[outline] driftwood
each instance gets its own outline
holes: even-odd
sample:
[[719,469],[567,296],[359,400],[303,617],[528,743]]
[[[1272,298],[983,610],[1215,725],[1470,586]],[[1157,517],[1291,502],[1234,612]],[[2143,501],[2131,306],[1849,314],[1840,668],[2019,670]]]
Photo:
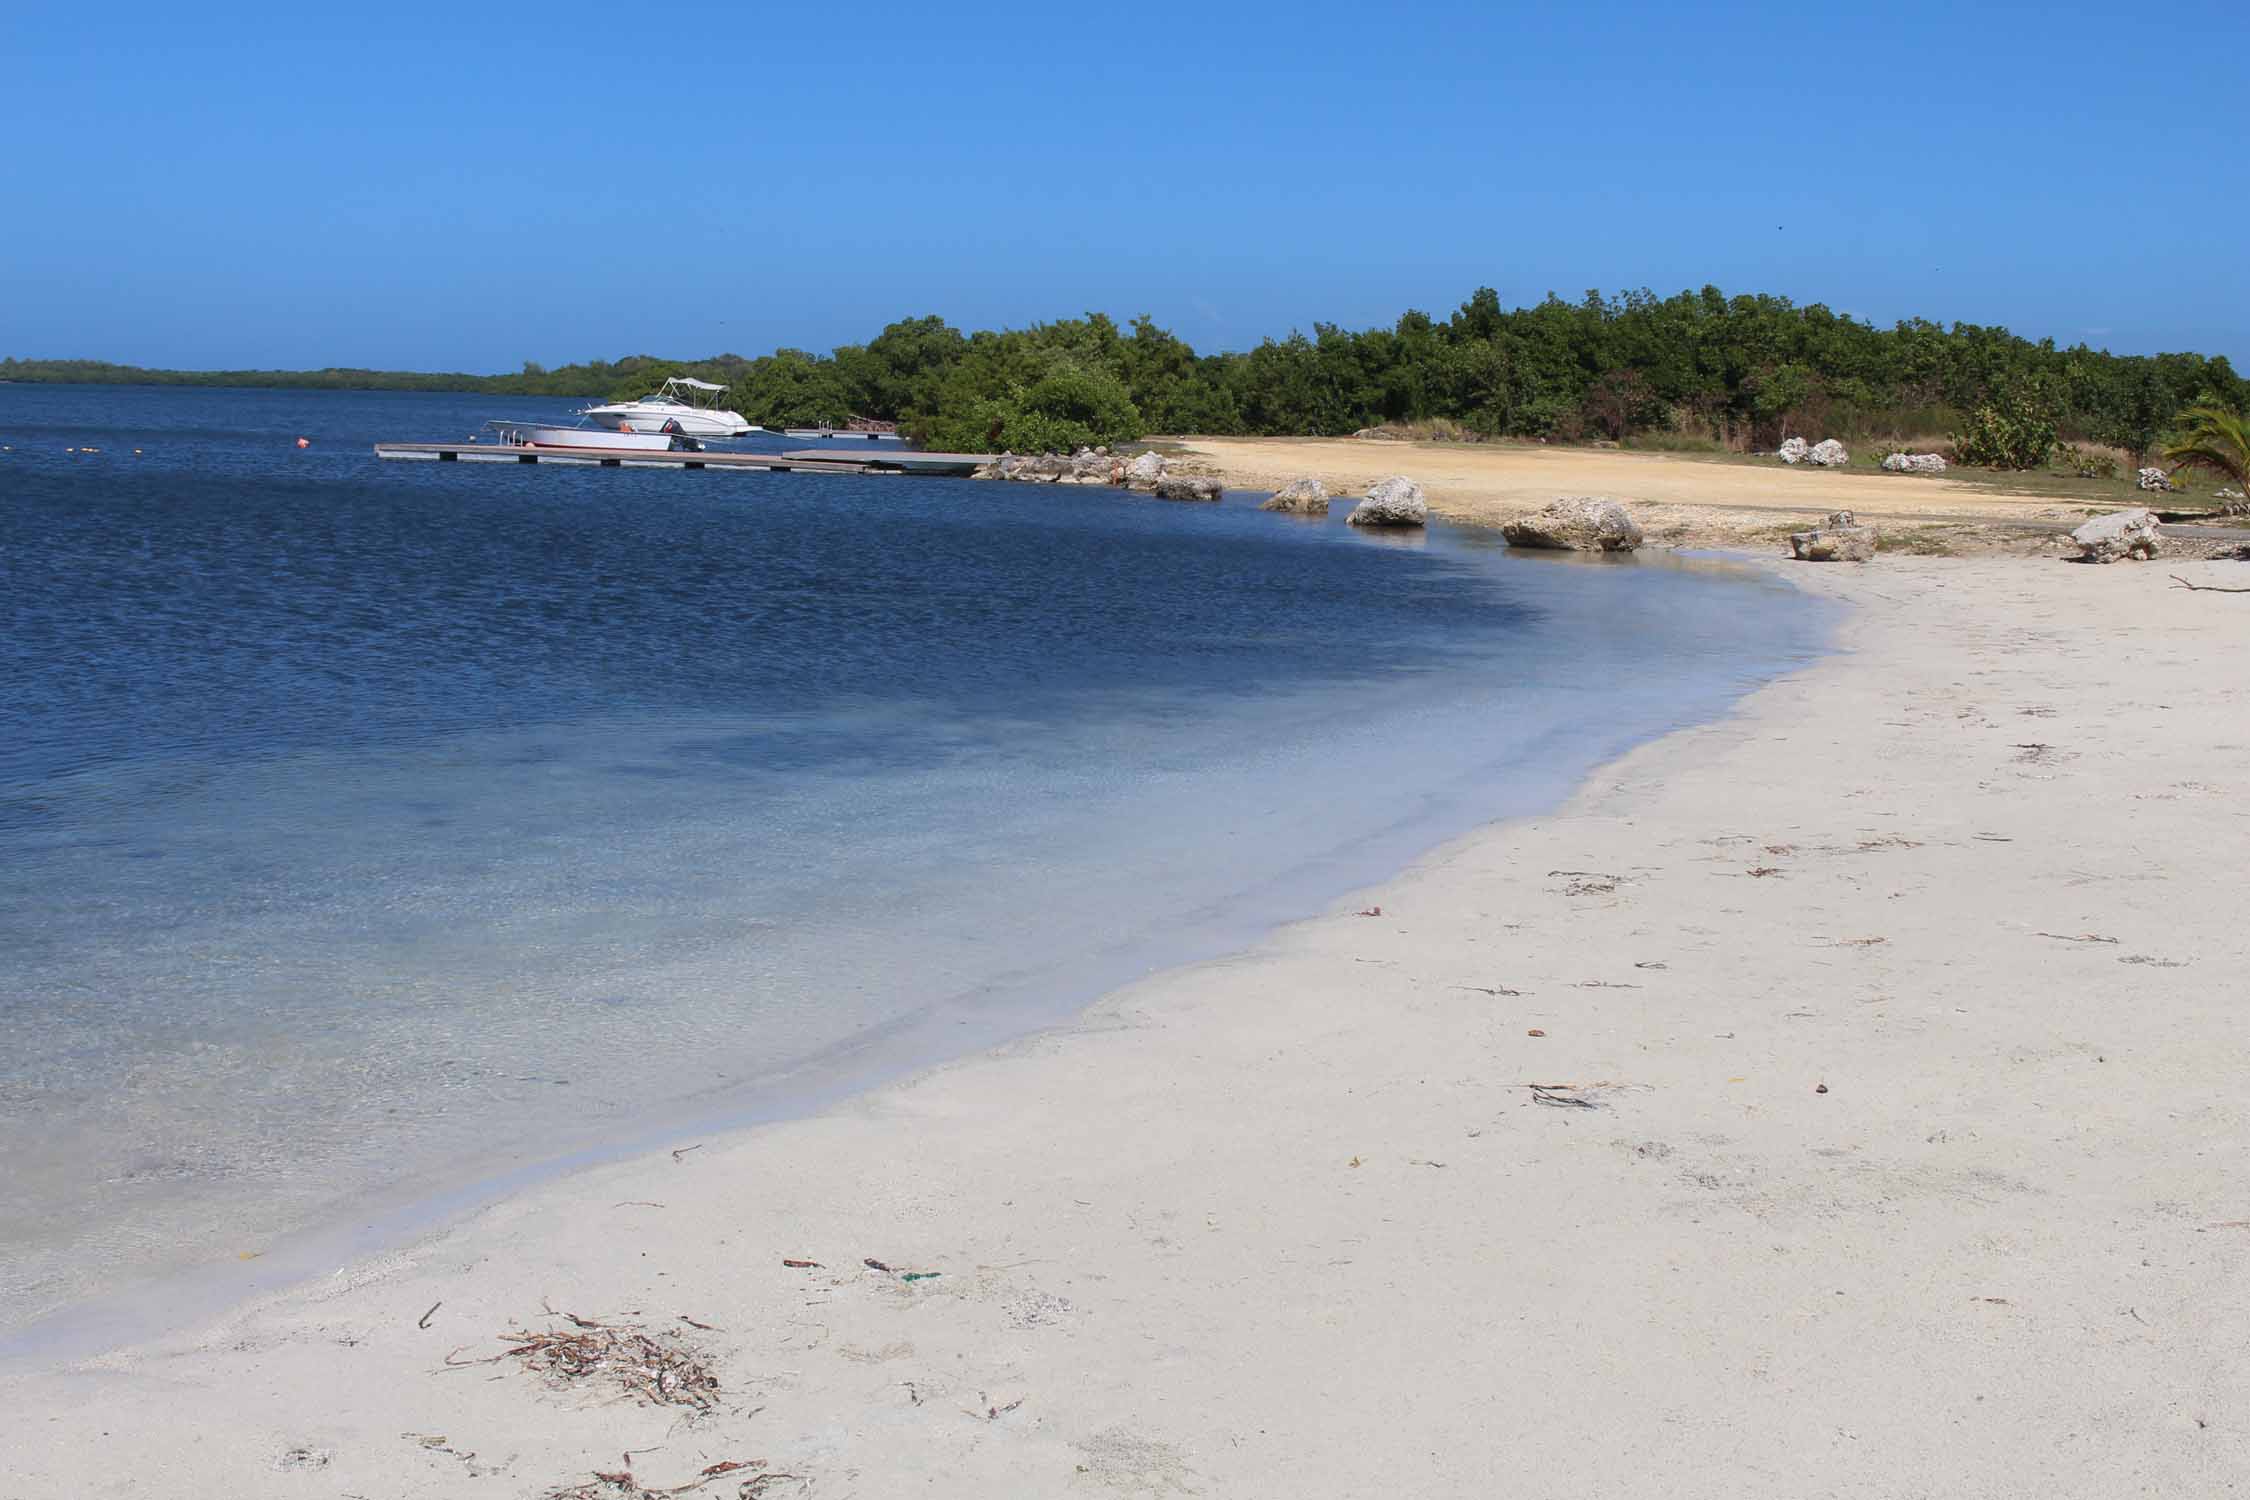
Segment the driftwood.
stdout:
[[2174,583],[2190,591],[2250,594],[2250,587],[2239,587],[2195,584],[2177,575],[2168,575]]

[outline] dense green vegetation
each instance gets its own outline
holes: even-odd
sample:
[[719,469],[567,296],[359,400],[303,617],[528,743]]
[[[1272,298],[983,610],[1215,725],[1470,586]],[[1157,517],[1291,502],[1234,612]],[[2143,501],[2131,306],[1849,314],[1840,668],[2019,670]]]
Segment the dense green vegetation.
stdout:
[[1245,352],[1202,355],[1145,317],[1124,328],[1104,314],[966,336],[934,316],[895,322],[863,346],[681,361],[637,357],[495,376],[371,372],[158,372],[88,362],[0,360],[0,379],[469,390],[503,394],[636,396],[675,372],[728,383],[730,405],[767,427],[837,422],[856,415],[895,420],[934,448],[1025,451],[1135,438],[1151,432],[1340,435],[1382,424],[1446,424],[1466,436],[1620,441],[1658,447],[1768,448],[1790,433],[1861,441],[1950,435],[1967,461],[2011,468],[2041,464],[2064,439],[2150,453],[2190,407],[2250,413],[2250,384],[2223,358],[2190,353],[2129,356],[2020,338],[2001,328],[1910,320],[1886,329],[1777,296],[1725,296],[1713,287],[1661,299],[1646,291],[1508,309],[1486,288],[1442,320],[1411,310],[1390,327],[1353,332],[1325,323]]

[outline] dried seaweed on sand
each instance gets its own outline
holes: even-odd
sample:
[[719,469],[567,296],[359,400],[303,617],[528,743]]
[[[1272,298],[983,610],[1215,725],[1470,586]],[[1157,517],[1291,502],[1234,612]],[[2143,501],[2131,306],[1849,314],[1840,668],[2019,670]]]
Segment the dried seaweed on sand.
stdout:
[[512,1330],[501,1336],[509,1348],[484,1360],[457,1360],[448,1356],[447,1365],[486,1364],[511,1359],[557,1390],[607,1386],[618,1396],[650,1405],[685,1407],[699,1413],[713,1409],[719,1397],[718,1380],[706,1357],[680,1335],[668,1330],[650,1331],[634,1323],[604,1323],[549,1309],[547,1315],[568,1321],[570,1328],[538,1331]]
[[800,1476],[772,1470],[765,1461],[747,1461],[727,1461],[715,1464],[687,1483],[670,1487],[647,1487],[638,1482],[629,1471],[595,1472],[589,1480],[547,1491],[540,1500],[657,1500],[695,1493],[722,1482],[732,1487],[708,1492],[714,1495],[731,1495],[736,1500],[757,1500],[781,1484],[803,1486]]

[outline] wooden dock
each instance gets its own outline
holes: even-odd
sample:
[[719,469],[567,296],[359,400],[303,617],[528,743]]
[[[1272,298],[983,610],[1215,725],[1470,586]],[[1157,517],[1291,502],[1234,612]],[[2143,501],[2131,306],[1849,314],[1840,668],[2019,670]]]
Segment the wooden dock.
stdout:
[[802,450],[779,454],[717,450],[661,450],[541,447],[469,441],[447,443],[379,442],[373,446],[378,459],[391,460],[748,471],[752,472],[893,473],[964,477],[991,460],[983,455],[925,453],[908,449],[839,454],[826,450]]

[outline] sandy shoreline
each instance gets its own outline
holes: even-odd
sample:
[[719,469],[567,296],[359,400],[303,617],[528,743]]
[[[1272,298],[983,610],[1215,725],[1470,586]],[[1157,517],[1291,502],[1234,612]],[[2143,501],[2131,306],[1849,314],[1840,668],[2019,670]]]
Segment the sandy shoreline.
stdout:
[[[1512,442],[1480,443],[1361,441],[1347,439],[1195,437],[1165,440],[1243,489],[1275,489],[1297,477],[1320,477],[1338,495],[1356,496],[1380,476],[1401,472],[1421,483],[1435,512],[1464,524],[1494,526],[1538,509],[1558,494],[1596,494],[1624,500],[1655,544],[1786,552],[1786,535],[1846,508],[1878,527],[1897,548],[1932,555],[2076,556],[2062,533],[2088,516],[2160,498],[2044,476],[2033,489],[2009,489],[1970,469],[1942,476],[1896,475],[1858,466],[1834,470],[1705,456]],[[2250,531],[2236,527],[2230,539],[2176,535],[2174,555],[2208,556],[2250,540]]]
[[[259,1302],[189,1335],[0,1384],[15,1460],[0,1495],[542,1496],[628,1466],[641,1486],[680,1485],[715,1463],[761,1461],[695,1493],[737,1495],[743,1473],[788,1472],[763,1494],[1469,1495],[1532,1486],[1601,1495],[2204,1495],[2250,1484],[2246,1306],[2250,1028],[2231,998],[2247,947],[2228,912],[2250,823],[2236,797],[2250,712],[2234,661],[2250,629],[2241,601],[2172,589],[2163,568],[1890,558],[1870,568],[1798,568],[1792,579],[1854,606],[1841,655],[1754,694],[1731,720],[1647,745],[1605,768],[1560,811],[1460,839],[1380,889],[1234,958],[1165,975],[1105,999],[1077,1023],[882,1089],[826,1114],[586,1173],[524,1194],[397,1254]],[[504,1330],[549,1328],[541,1306],[678,1333],[711,1359],[720,1393],[707,1416],[547,1388],[509,1363],[445,1366],[498,1353]],[[2188,577],[2232,582],[2227,564],[2191,563]]]

